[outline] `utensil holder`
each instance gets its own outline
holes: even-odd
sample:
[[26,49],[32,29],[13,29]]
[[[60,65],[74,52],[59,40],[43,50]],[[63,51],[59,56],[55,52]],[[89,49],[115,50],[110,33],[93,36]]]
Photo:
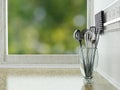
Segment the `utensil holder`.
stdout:
[[80,48],[79,54],[80,68],[81,72],[84,77],[86,83],[92,83],[92,81],[93,75],[98,65],[98,52],[97,48]]

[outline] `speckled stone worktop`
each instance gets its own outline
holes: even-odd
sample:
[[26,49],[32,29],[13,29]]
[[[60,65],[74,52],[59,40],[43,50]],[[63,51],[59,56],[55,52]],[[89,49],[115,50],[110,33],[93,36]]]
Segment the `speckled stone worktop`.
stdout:
[[[68,78],[73,77],[71,78],[78,77],[80,79],[82,79],[82,77],[80,73],[79,69],[46,69],[48,68],[44,69],[40,69],[36,68],[28,69],[23,68],[19,69],[18,68],[16,69],[0,69],[0,90],[9,90],[7,86],[7,80],[9,76],[17,77],[18,75],[18,77],[27,76],[25,77],[30,76],[37,76],[42,77],[40,76],[51,77],[57,77],[55,76],[62,77],[70,77]],[[94,76],[93,82],[94,80],[93,84],[89,85],[84,85],[79,89],[77,90],[118,90],[106,80],[101,76],[100,76],[97,72]],[[78,82],[73,82],[76,83]]]

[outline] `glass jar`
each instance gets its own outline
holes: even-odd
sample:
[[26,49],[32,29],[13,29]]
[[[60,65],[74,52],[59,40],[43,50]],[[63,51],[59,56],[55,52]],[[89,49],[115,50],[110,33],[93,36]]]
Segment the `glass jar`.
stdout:
[[84,78],[87,83],[91,83],[92,81],[92,77],[93,79],[94,70],[95,72],[98,65],[98,49],[96,48],[80,48],[79,54],[80,68],[81,72],[84,77]]

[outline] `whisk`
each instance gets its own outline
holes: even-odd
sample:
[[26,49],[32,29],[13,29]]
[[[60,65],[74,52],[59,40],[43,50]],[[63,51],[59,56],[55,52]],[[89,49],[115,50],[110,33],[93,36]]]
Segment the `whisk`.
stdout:
[[97,47],[98,45],[100,34],[100,30],[96,29],[97,28],[93,26],[89,28],[91,29],[90,30],[95,33],[95,40],[93,42],[93,46],[94,46],[92,59],[91,66],[90,65],[91,71],[91,75],[93,70],[94,65],[94,61]]
[[84,35],[85,44],[86,48],[86,61],[85,59],[87,71],[86,73],[87,77],[90,77],[91,75],[92,70],[91,69],[92,64],[93,65],[92,61],[93,57],[93,42],[95,39],[95,35],[91,30],[87,30],[85,34]]

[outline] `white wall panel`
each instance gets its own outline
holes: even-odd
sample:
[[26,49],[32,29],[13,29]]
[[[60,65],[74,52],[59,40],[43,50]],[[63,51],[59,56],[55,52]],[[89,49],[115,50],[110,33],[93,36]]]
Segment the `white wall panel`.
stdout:
[[[120,90],[119,86],[120,87],[120,21],[115,22],[108,25],[106,25],[106,30],[105,30],[105,33],[103,35],[101,35],[101,37],[100,37],[99,46],[98,47],[99,48],[99,64],[98,64],[99,66],[98,66],[98,71],[100,71],[100,74],[102,70],[102,74],[106,74],[102,76],[105,76],[107,79],[112,79],[108,81],[112,81],[114,85],[115,84],[115,86],[117,86],[119,89]],[[94,0],[94,13],[96,13],[102,10],[104,10],[105,11],[105,14],[107,18],[107,22],[106,23],[111,21],[117,18],[119,18],[120,16],[117,15],[116,12],[118,12],[120,10],[120,0]],[[115,17],[115,15],[118,17]],[[118,7],[116,8],[116,6]],[[119,9],[116,9],[119,8]],[[118,10],[118,11],[115,10]],[[109,20],[108,20],[109,17]],[[118,5],[119,4],[119,5]],[[120,13],[120,12],[119,13]]]
[[118,0],[94,0],[94,12],[96,13],[102,10],[103,9],[104,9],[114,2]]

